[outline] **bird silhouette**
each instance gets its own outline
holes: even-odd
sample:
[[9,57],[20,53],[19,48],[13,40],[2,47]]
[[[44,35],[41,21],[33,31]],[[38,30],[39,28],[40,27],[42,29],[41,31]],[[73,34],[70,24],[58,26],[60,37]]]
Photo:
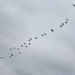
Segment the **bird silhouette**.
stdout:
[[64,23],[61,24],[64,25]]
[[4,57],[1,58],[4,59]]
[[29,39],[32,40],[32,38]]
[[62,27],[62,25],[59,26]]
[[27,41],[31,41],[33,39],[31,38]]
[[36,36],[35,39],[38,39]]
[[69,22],[65,21],[66,24]]
[[19,48],[16,49],[19,50]]
[[52,30],[51,28],[51,32],[54,32],[53,28]]
[[23,45],[20,46],[23,47]]
[[27,40],[30,41],[32,40]]
[[46,35],[46,33],[43,34]]
[[42,33],[41,36],[44,36]]
[[21,52],[18,53],[21,54]]
[[9,49],[12,50],[12,48]]
[[68,19],[65,20],[68,21]]
[[25,45],[27,43],[22,43]]
[[74,6],[75,8],[75,4],[71,4]]
[[15,47],[12,48],[17,49]]
[[28,44],[31,45],[31,43]]
[[10,58],[12,57],[10,56],[9,56]]
[[10,55],[13,56],[13,54]]
[[26,46],[25,46],[26,48],[28,47]]

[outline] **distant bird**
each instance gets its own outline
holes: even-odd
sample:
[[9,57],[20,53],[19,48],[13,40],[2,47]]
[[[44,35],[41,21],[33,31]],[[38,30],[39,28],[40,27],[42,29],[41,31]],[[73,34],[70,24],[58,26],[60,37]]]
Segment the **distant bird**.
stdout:
[[4,59],[4,57],[1,58]]
[[15,47],[12,48],[17,49]]
[[75,4],[71,4],[74,6],[75,8]]
[[31,38],[27,41],[31,41],[33,39]]
[[38,39],[36,36],[35,39]]
[[10,58],[12,57],[10,56],[9,56]]
[[46,33],[43,34],[46,35]]
[[10,55],[13,56],[13,54]]
[[23,47],[23,45],[20,46]]
[[31,43],[28,44],[31,45]]
[[27,40],[30,41],[32,40]]
[[28,47],[26,46],[25,46],[26,48]]
[[19,50],[19,48],[16,49]]
[[29,39],[32,40],[32,38]]
[[12,50],[12,48],[9,49]]
[[65,21],[66,24],[69,22]]
[[51,28],[51,32],[54,32],[53,28],[52,30]]
[[69,20],[67,19],[66,19],[67,21]]
[[44,36],[42,33],[41,36]]
[[25,45],[27,43],[22,43]]
[[61,24],[64,25],[64,23]]
[[59,26],[62,27],[62,25]]
[[21,54],[21,52],[18,53]]

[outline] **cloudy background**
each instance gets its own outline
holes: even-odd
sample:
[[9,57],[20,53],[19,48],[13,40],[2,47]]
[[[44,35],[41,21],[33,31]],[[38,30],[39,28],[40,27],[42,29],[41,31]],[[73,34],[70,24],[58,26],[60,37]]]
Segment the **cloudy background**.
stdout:
[[[0,0],[0,57],[4,57],[4,59],[0,59],[0,75],[39,75],[75,75],[75,8],[70,4],[75,3],[75,1],[73,0]],[[68,19],[68,24],[65,24],[61,29],[60,26],[61,24],[65,22],[66,19]],[[27,44],[28,48],[23,47],[19,46],[24,43],[24,42]],[[28,45],[28,41],[30,37],[31,39],[32,37],[31,46]],[[9,49],[14,47],[21,49],[18,51],[16,49],[11,51]],[[15,55],[11,58],[9,58],[9,57],[12,52]],[[42,36],[40,35],[44,33],[48,34],[46,36]],[[54,30],[54,32],[49,31],[52,27]],[[35,37],[39,37],[38,38],[36,41]],[[20,51],[21,53],[22,54],[17,53]]]

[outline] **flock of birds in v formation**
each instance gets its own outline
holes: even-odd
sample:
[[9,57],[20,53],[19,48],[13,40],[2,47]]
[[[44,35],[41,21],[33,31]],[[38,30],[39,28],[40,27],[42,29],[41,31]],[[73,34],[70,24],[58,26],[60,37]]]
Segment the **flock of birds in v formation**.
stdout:
[[[60,25],[60,29],[61,28],[66,24],[68,23],[68,19],[66,19],[66,21]],[[18,50],[19,52],[20,55],[22,53],[19,51],[20,49],[15,47],[9,49],[12,50]],[[29,47],[25,44],[27,43],[23,43],[23,44],[19,46],[21,47],[27,47],[25,48]],[[28,42],[29,41],[28,45],[32,45],[31,44],[31,41],[34,39],[30,38],[29,38]],[[14,56],[14,54],[12,52],[9,57],[10,58]],[[42,34],[40,35],[42,36],[46,36],[48,34],[44,33]],[[54,29],[50,29],[50,30],[53,34],[54,30]],[[37,40],[39,38],[37,37],[33,38]],[[4,57],[0,57],[0,59],[4,59]],[[75,4],[71,4],[74,6],[75,8]]]

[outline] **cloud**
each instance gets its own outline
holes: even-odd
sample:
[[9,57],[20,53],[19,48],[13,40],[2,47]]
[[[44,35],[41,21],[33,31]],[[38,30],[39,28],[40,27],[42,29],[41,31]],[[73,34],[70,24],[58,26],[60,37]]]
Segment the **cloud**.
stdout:
[[12,69],[7,66],[5,65],[7,64],[2,64],[4,63],[0,61],[0,75],[4,75],[8,74],[9,75],[14,75],[12,74],[17,75],[13,70],[10,70]]
[[[3,0],[1,1],[0,2],[0,56],[4,56],[4,60],[2,59],[0,59],[0,61],[3,61],[0,64],[0,74],[3,75],[41,75],[75,75],[75,54],[74,50],[75,50],[74,44],[74,40],[75,25],[74,27],[75,22],[74,20],[75,18],[72,12],[74,11],[73,7],[71,7],[71,4],[73,0],[67,2],[66,0],[60,1],[61,0],[56,1],[52,0],[15,0],[12,1],[8,0],[7,1]],[[62,28],[60,28],[60,24],[64,23],[66,19],[67,18],[69,19],[69,23],[67,24]],[[30,47],[28,44],[29,43],[28,41],[30,37],[32,38],[31,45]],[[25,42],[28,47],[26,49],[24,45],[22,46],[24,47],[19,46]],[[11,58],[9,58],[9,57],[12,52],[15,55]],[[51,27],[52,28],[54,29],[54,33],[50,32]],[[40,35],[44,33],[47,33],[47,35],[42,37],[42,36]],[[14,51],[13,46],[14,47],[21,49],[18,51],[15,49]],[[21,51],[21,55],[17,52]],[[39,37],[38,38],[36,41],[35,37]],[[10,49],[11,48],[13,49],[11,52]]]

